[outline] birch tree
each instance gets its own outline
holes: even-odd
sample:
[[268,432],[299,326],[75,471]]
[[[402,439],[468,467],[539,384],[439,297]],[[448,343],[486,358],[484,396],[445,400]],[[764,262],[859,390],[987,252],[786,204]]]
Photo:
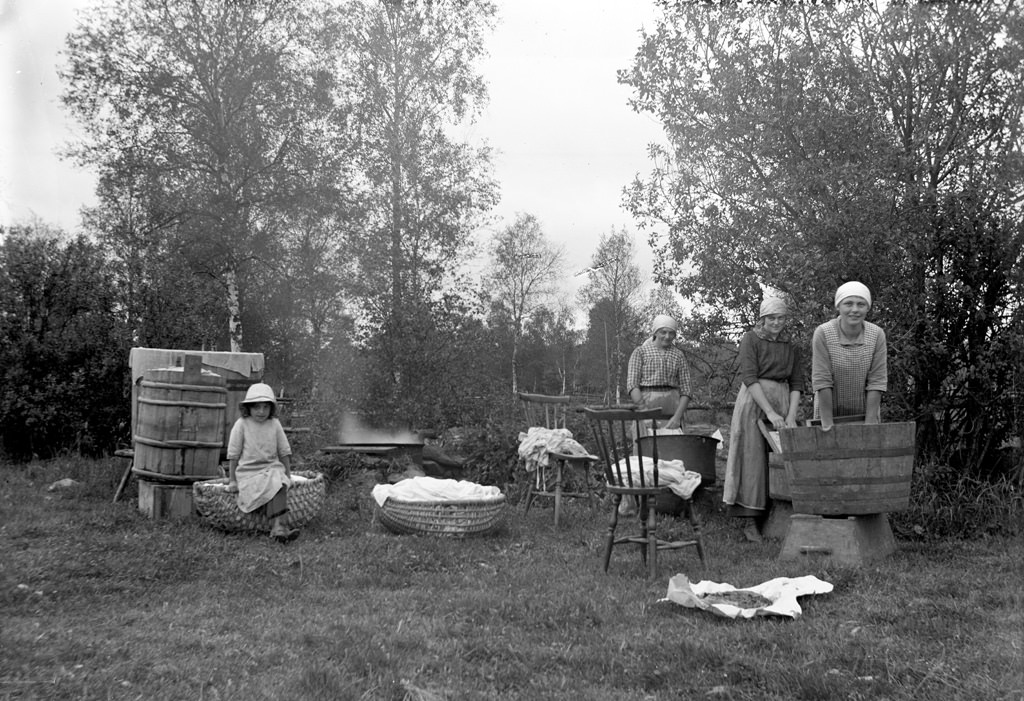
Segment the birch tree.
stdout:
[[499,317],[505,320],[511,341],[509,350],[512,394],[519,392],[519,362],[526,325],[533,314],[554,300],[561,276],[564,248],[555,245],[546,237],[538,220],[531,214],[519,213],[514,222],[497,233],[491,241],[490,252],[490,267],[486,277],[487,287],[492,298],[502,311]]
[[459,142],[450,136],[451,127],[473,118],[486,100],[486,86],[476,66],[484,54],[484,41],[493,24],[495,5],[484,0],[452,0],[392,2],[385,0],[353,0],[343,5],[343,51],[338,61],[340,87],[336,99],[352,108],[348,125],[358,145],[353,154],[357,169],[356,183],[366,215],[359,236],[353,239],[350,253],[358,265],[357,290],[369,318],[383,336],[377,347],[380,371],[388,377],[389,394],[399,400],[409,383],[409,374],[416,371],[418,360],[406,351],[411,345],[409,315],[417,314],[428,320],[443,288],[466,252],[469,237],[485,212],[497,201],[497,189],[491,177],[489,149]]
[[606,400],[620,404],[628,356],[641,333],[641,323],[637,312],[642,299],[643,281],[636,260],[635,242],[624,228],[601,235],[590,266],[585,272],[587,279],[579,293],[580,302],[589,310],[588,346],[592,360],[600,354],[603,358]]
[[344,135],[331,129],[330,75],[324,62],[330,54],[330,32],[323,32],[329,14],[316,2],[231,3],[220,0],[111,0],[86,11],[78,28],[66,39],[63,103],[83,127],[86,138],[71,148],[76,159],[100,172],[100,186],[110,200],[123,194],[127,175],[144,184],[148,203],[162,212],[160,224],[178,240],[177,253],[186,256],[196,273],[216,279],[222,288],[232,350],[244,346],[242,319],[246,278],[277,255],[275,232],[268,230],[268,210],[303,206],[305,196],[318,189],[327,198],[333,176],[331,162],[340,149],[329,147]]

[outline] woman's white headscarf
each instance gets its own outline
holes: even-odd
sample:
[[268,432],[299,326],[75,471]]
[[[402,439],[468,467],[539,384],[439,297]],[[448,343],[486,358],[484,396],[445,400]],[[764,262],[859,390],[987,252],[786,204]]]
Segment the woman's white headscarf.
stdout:
[[788,315],[788,309],[785,301],[777,297],[767,297],[760,303],[759,318],[769,315]]
[[666,328],[672,331],[678,331],[677,323],[671,316],[662,314],[654,317],[652,324],[652,334],[656,334],[661,328]]
[[864,298],[870,307],[872,303],[872,298],[869,289],[862,283],[855,281],[850,281],[840,286],[836,291],[834,305],[837,308],[844,299],[853,296]]

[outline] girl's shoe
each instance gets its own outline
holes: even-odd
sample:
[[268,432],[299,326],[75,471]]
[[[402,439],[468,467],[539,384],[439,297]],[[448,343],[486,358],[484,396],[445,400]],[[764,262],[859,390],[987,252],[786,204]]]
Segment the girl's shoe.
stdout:
[[746,526],[744,527],[743,534],[748,541],[757,543],[762,542],[763,538],[756,524],[753,519],[750,519]]
[[275,528],[271,531],[270,536],[277,541],[281,543],[286,543],[294,541],[298,537],[300,533],[299,529],[287,529],[283,527]]

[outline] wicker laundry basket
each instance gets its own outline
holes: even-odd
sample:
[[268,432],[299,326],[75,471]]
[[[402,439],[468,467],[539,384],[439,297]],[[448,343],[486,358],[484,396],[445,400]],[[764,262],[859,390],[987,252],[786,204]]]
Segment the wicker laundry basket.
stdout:
[[458,537],[487,534],[496,530],[503,524],[506,511],[506,500],[503,494],[494,499],[437,501],[428,502],[406,501],[389,497],[382,506],[375,505],[375,512],[380,523],[389,530],[398,534],[440,535]]
[[[237,494],[225,491],[226,479],[222,478],[193,483],[193,500],[196,511],[201,517],[215,527],[228,532],[270,532],[271,525],[262,508],[250,513],[244,513],[237,507]],[[295,480],[287,493],[288,512],[281,518],[282,525],[291,529],[304,527],[318,514],[326,498],[326,483],[322,474],[309,471],[293,471],[293,475],[304,477],[303,481]]]

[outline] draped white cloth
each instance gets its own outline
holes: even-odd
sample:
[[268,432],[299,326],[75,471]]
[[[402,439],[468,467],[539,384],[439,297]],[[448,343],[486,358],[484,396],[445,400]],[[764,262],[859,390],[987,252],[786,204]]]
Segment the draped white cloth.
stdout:
[[690,582],[685,574],[677,574],[670,579],[666,598],[662,601],[671,601],[685,607],[707,610],[722,617],[748,619],[758,616],[778,615],[797,619],[803,612],[797,600],[800,596],[826,594],[833,591],[833,584],[810,575],[794,578],[780,577],[743,590],[757,594],[771,602],[759,608],[744,608],[726,603],[710,603],[703,599],[708,595],[738,590],[733,585],[705,580],[695,584]]
[[518,450],[518,454],[528,473],[549,466],[549,452],[555,452],[575,456],[590,458],[596,460],[596,456],[592,456],[583,446],[574,439],[572,433],[567,429],[549,429],[542,427],[530,427],[527,432],[519,434],[520,444]]
[[129,351],[129,366],[131,370],[133,384],[143,377],[146,370],[179,366],[184,365],[184,355],[202,355],[202,362],[206,365],[225,369],[245,377],[262,374],[264,367],[264,357],[262,353],[242,353],[206,351],[192,351],[135,347]]
[[[701,482],[701,475],[696,472],[687,470],[682,460],[658,460],[657,464],[658,468],[659,484],[668,486],[672,492],[685,499],[689,499]],[[654,459],[648,456],[630,456],[629,465],[634,484],[638,486],[640,471],[643,471],[645,484],[650,485],[654,482]],[[619,463],[623,476],[627,471],[627,463],[623,458]],[[629,486],[626,481],[621,486]]]
[[502,496],[500,489],[495,486],[486,486],[464,480],[444,479],[422,476],[402,480],[394,484],[377,484],[372,491],[372,495],[379,507],[383,505],[390,496],[403,501],[424,502],[449,501],[483,501],[496,500]]

